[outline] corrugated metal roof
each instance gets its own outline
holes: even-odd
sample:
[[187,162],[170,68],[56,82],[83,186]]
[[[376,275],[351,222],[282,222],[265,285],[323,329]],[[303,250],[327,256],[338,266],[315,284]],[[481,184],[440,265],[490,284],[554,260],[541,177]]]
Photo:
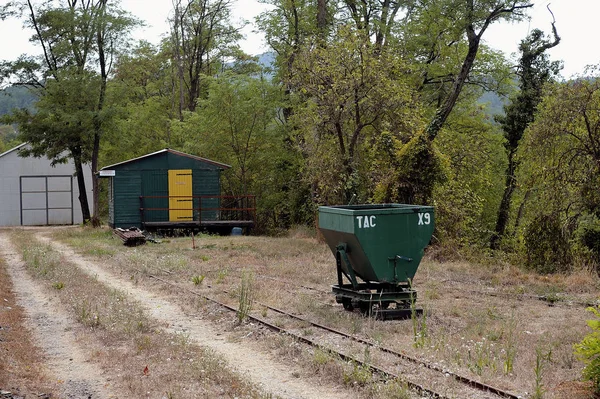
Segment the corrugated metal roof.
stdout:
[[200,157],[167,148],[167,149],[160,150],[153,153],[148,154],[135,158],[104,167],[99,170],[105,170],[113,168],[122,165],[133,162],[167,152],[180,156],[186,157],[217,166],[226,169],[231,168],[231,166],[226,164],[220,163],[215,161]]
[[0,154],[0,158],[23,147],[24,146],[28,144],[25,142],[5,152]]

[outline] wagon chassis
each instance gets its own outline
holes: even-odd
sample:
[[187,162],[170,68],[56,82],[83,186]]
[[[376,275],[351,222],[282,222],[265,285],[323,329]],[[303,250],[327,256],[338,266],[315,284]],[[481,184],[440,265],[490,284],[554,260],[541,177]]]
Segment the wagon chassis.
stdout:
[[[359,283],[347,256],[347,248],[344,243],[337,246],[336,257],[338,284],[332,286],[332,291],[336,298],[336,302],[342,304],[345,310],[352,311],[357,307],[365,316],[372,316],[381,320],[404,319],[418,316],[422,314],[423,310],[414,306],[417,297],[417,293],[408,282],[396,284],[381,282],[365,282]],[[397,258],[411,263],[411,258],[397,256],[390,260],[395,262]],[[342,262],[346,263],[348,274],[342,267]],[[344,276],[349,280],[350,284],[344,284],[343,278]],[[394,304],[394,308],[389,307]]]

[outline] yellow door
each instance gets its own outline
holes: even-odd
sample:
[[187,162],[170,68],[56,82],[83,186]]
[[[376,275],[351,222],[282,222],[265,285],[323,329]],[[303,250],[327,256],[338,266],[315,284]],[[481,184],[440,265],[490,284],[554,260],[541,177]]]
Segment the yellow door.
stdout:
[[192,170],[168,170],[169,190],[169,221],[193,221],[193,208],[192,185]]

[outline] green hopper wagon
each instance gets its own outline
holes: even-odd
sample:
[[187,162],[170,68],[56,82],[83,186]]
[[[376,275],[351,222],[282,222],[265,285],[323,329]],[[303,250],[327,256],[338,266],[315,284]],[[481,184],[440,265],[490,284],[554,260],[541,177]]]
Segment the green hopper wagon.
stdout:
[[[416,293],[410,285],[434,230],[434,208],[429,206],[398,204],[376,204],[370,205],[326,206],[319,207],[319,228],[336,259],[338,284],[331,286],[337,302],[342,304],[345,309],[351,311],[358,307],[364,314],[373,314],[382,319],[407,317],[414,311],[423,312],[410,307],[416,299]],[[349,283],[344,283],[344,275]]]

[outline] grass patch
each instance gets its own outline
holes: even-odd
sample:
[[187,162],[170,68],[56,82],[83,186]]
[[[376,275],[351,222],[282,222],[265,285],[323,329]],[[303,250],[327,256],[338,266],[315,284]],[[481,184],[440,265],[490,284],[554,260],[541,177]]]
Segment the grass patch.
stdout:
[[[332,284],[336,283],[335,259],[328,247],[314,238],[311,232],[299,230],[276,238],[242,236],[234,237],[205,236],[198,240],[200,251],[190,251],[189,238],[177,238],[155,245],[128,249],[110,236],[99,234],[95,237],[85,229],[72,229],[81,231],[70,235],[86,236],[87,248],[108,248],[116,252],[109,256],[98,251],[96,256],[109,269],[133,277],[148,288],[164,291],[185,305],[186,299],[183,293],[145,278],[149,273],[159,273],[169,279],[189,284],[192,276],[206,276],[198,289],[208,293],[228,290],[232,295],[220,295],[233,307],[239,307],[240,282],[243,270],[253,273],[255,298],[261,302],[291,312],[295,312],[328,326],[366,338],[376,339],[378,344],[398,351],[432,359],[459,373],[482,379],[516,392],[531,392],[537,339],[546,333],[558,360],[546,365],[547,392],[551,392],[561,382],[577,380],[583,367],[572,355],[572,345],[587,333],[585,309],[566,305],[570,299],[594,301],[600,286],[597,275],[580,272],[575,275],[541,276],[508,264],[508,260],[491,258],[481,262],[456,260],[436,261],[426,255],[413,281],[413,286],[427,303],[427,317],[401,321],[382,322],[365,319],[354,313],[345,312],[330,293]],[[352,374],[353,368],[334,360],[318,364],[310,353],[306,369],[319,370],[317,375],[343,385],[343,373]],[[553,308],[544,302],[529,298],[531,294],[548,295],[557,299]],[[384,384],[375,381],[362,387],[364,393],[373,387],[382,395]],[[69,290],[70,281],[54,277],[51,282],[64,281],[65,286],[60,292]],[[273,315],[261,306],[258,310],[265,317]],[[317,330],[304,329],[303,333],[318,336]],[[318,291],[299,288],[300,284],[315,287]],[[194,301],[193,311],[204,310]],[[285,351],[297,353],[293,345]],[[101,317],[101,329],[107,321]],[[51,273],[51,267],[46,267],[45,273]]]

